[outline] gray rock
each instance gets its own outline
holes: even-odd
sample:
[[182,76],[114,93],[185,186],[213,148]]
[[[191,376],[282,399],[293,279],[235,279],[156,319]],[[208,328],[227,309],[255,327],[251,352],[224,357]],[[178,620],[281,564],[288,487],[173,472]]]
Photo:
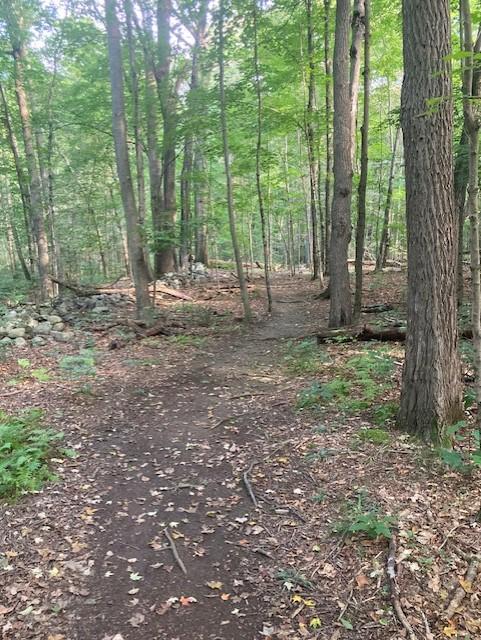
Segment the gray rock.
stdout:
[[69,342],[74,338],[74,334],[71,332],[66,332],[52,331],[50,334],[52,338],[59,342]]
[[34,336],[31,342],[32,346],[37,347],[45,346],[47,343],[47,342],[43,337],[38,335],[39,336]]
[[109,313],[110,313],[110,308],[104,305],[97,305],[92,309],[92,313],[98,314]]
[[3,337],[7,335],[8,333],[8,331],[6,327],[2,326],[0,326],[0,337]]
[[25,338],[21,337],[17,337],[14,342],[16,347],[26,347],[28,344],[27,340]]
[[48,315],[47,321],[52,325],[54,325],[62,322],[62,318],[60,316],[56,315],[50,315],[49,317]]
[[54,324],[52,328],[54,331],[58,331],[60,332],[64,330],[65,329],[65,325],[63,322],[59,322],[59,323]]
[[0,340],[0,345],[9,346],[13,343],[13,340],[7,337],[5,337]]
[[34,328],[34,327],[38,326],[39,323],[37,319],[32,317],[30,317],[24,323],[26,327]]
[[52,327],[50,323],[48,322],[40,322],[37,326],[33,328],[33,333],[37,335],[46,335],[50,334]]
[[20,338],[24,338],[25,334],[25,328],[21,327],[17,327],[19,328],[14,328],[9,331],[8,333],[8,337],[12,339]]
[[8,312],[7,311],[6,318],[11,319],[15,319],[17,316],[18,315],[16,310],[12,310]]

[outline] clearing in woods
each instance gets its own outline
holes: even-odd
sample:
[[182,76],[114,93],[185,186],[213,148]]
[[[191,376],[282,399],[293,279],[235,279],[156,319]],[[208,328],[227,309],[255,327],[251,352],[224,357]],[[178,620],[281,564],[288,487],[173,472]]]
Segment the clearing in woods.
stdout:
[[[326,320],[329,303],[313,300],[318,288],[305,278],[277,278],[274,283],[275,315],[248,328],[233,324],[227,332],[211,331],[207,337],[170,340],[164,337],[139,341],[114,351],[102,350],[95,378],[88,383],[31,381],[20,393],[5,393],[3,408],[12,411],[37,405],[45,410],[48,423],[62,429],[78,458],[52,461],[61,481],[1,509],[0,625],[5,640],[39,638],[43,640],[252,640],[285,638],[360,639],[386,640],[405,636],[393,609],[386,574],[389,534],[396,532],[398,562],[402,562],[402,606],[410,624],[426,637],[443,637],[459,629],[478,638],[481,627],[478,600],[466,597],[460,617],[454,622],[443,617],[457,579],[463,576],[470,561],[460,550],[476,549],[476,483],[444,468],[432,451],[392,429],[403,346],[336,342],[318,348],[310,337]],[[366,302],[390,301],[402,317],[402,298],[395,274],[386,274],[382,282],[370,275]],[[2,363],[4,380],[12,376],[12,363]],[[46,367],[53,366],[48,353],[36,356]]]

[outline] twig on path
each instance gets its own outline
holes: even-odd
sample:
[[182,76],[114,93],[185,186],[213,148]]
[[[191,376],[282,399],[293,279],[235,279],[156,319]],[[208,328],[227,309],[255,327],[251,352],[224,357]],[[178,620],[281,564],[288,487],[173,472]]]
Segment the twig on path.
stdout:
[[477,576],[480,564],[479,557],[475,556],[471,558],[465,578],[455,592],[445,611],[444,616],[448,620],[452,618],[461,604],[466,595],[470,590],[470,588]]
[[447,534],[442,543],[438,548],[438,552],[440,552],[448,542],[452,536],[455,531],[462,525],[458,524],[452,528]]
[[235,395],[231,396],[227,399],[229,400],[242,399],[240,398],[250,397],[263,396],[267,395],[267,392],[246,392],[238,395]]
[[247,492],[253,503],[255,507],[258,507],[258,502],[257,500],[251,484],[249,480],[249,474],[256,463],[257,462],[253,461],[243,475],[243,481],[246,488]]
[[387,563],[387,574],[389,582],[393,607],[399,621],[406,631],[410,640],[417,640],[417,637],[401,606],[400,599],[400,592],[396,574],[396,537],[393,532],[390,542]]
[[164,533],[166,537],[169,542],[174,558],[182,571],[187,576],[187,571],[185,565],[180,557],[176,547],[175,542],[169,532],[167,528],[165,528]]
[[230,421],[233,420],[239,416],[228,416],[216,422],[214,425],[207,427],[208,428],[212,430],[217,428]]

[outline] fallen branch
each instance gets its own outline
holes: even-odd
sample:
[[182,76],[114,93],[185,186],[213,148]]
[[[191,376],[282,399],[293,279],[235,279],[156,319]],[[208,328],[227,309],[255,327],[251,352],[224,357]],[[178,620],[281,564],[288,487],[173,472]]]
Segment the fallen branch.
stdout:
[[[352,341],[367,342],[371,341],[390,342],[404,342],[406,338],[406,329],[402,327],[375,328],[368,325],[360,326],[344,329],[335,329],[322,331],[317,333],[317,340],[318,344],[324,344],[328,342],[345,341]],[[468,328],[460,332],[461,337],[469,339],[472,338],[472,330]]]
[[180,557],[176,547],[175,542],[169,532],[167,528],[165,528],[164,533],[170,545],[174,558],[179,566],[183,573],[187,575],[187,571],[185,565]]
[[417,637],[411,625],[403,611],[400,601],[400,592],[396,574],[396,537],[393,532],[390,542],[387,563],[387,575],[388,577],[393,607],[399,621],[406,631],[410,640],[417,640]]
[[480,564],[478,556],[471,557],[471,560],[465,578],[455,592],[445,611],[444,615],[446,619],[450,620],[454,615],[469,591],[478,574]]
[[243,477],[244,484],[246,488],[247,492],[253,503],[256,508],[258,506],[258,502],[257,500],[251,484],[249,480],[249,474],[253,467],[256,463],[252,462],[247,470],[244,472]]

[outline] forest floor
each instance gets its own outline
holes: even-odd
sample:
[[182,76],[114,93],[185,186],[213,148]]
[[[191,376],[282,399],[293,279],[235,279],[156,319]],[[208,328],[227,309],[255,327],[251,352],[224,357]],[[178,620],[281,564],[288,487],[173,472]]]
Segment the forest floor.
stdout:
[[[189,305],[177,303],[192,320],[192,330],[176,336],[141,339],[109,351],[110,337],[92,333],[84,342],[95,349],[95,370],[82,377],[67,378],[58,363],[78,351],[79,344],[13,351],[0,365],[4,386],[2,409],[12,412],[37,406],[45,411],[45,423],[64,432],[67,445],[78,453],[76,458],[55,457],[51,462],[59,480],[0,509],[0,627],[4,640],[264,640],[316,638],[327,640],[387,640],[408,637],[392,607],[386,570],[390,534],[395,536],[401,606],[418,639],[481,638],[481,584],[465,574],[480,543],[480,479],[477,470],[466,476],[442,464],[436,452],[394,429],[393,419],[399,390],[403,346],[335,342],[318,348],[312,336],[327,322],[328,302],[313,299],[319,288],[305,277],[276,276],[274,283],[275,311],[272,318],[263,317],[263,288],[258,282],[251,293],[259,320],[249,328],[233,321],[237,303],[229,293]],[[394,312],[366,317],[370,324],[394,322],[403,317],[403,274],[387,273],[366,278],[366,303],[391,302]],[[460,587],[463,595],[455,614],[447,618],[444,611]],[[49,372],[42,376],[29,375],[29,368]]]

